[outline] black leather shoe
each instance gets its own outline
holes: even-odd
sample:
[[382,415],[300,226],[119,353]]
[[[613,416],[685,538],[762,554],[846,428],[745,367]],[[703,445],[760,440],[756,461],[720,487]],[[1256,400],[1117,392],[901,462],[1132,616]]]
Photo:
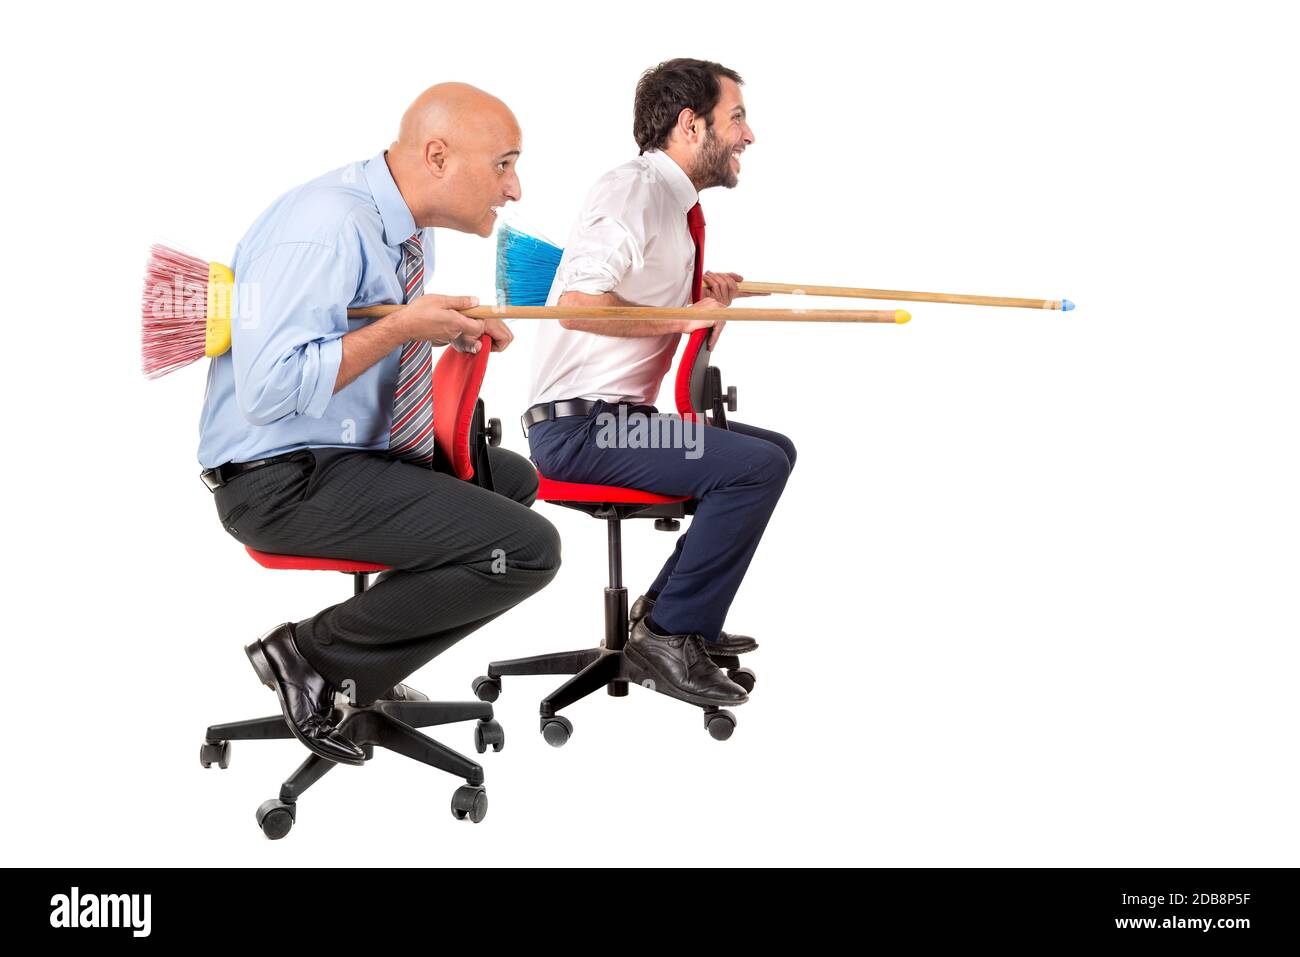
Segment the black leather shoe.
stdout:
[[651,681],[653,690],[701,706],[741,704],[748,700],[743,688],[728,678],[709,657],[699,634],[660,636],[650,630],[642,619],[633,627],[623,652],[630,679],[646,685]]
[[[704,641],[707,652],[712,656],[734,656],[754,651],[759,647],[756,640],[749,636],[735,635],[722,631],[717,641]],[[655,600],[642,595],[633,605],[629,613],[630,625],[634,625],[649,615],[653,609]]]
[[364,764],[364,755],[360,748],[336,730],[331,721],[335,689],[310,665],[297,649],[292,625],[286,622],[247,646],[245,650],[260,680],[275,691],[289,730],[314,754],[333,762],[359,765]]
[[428,696],[409,686],[399,683],[380,696],[381,700],[416,702],[426,702],[430,700]]

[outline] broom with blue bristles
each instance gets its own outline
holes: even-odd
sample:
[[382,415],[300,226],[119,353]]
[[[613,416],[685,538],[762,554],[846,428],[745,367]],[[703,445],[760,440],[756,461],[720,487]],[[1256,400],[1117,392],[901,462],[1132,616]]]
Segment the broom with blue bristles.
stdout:
[[[544,305],[564,251],[559,247],[504,223],[498,230],[496,277],[498,301],[515,306]],[[756,294],[786,294],[1014,307],[1069,311],[1075,306],[1068,300],[1049,300],[815,285],[799,285],[746,281],[739,283],[739,291]]]

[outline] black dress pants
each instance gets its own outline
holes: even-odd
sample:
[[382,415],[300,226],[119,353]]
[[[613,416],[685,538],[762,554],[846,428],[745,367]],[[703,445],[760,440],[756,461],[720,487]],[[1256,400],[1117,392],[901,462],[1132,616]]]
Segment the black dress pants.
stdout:
[[560,540],[552,524],[529,509],[538,491],[535,471],[527,460],[502,448],[489,448],[495,493],[441,472],[390,459],[381,453],[322,448],[304,451],[298,458],[241,474],[213,493],[218,512],[227,531],[242,543],[260,551],[378,563],[393,569],[380,574],[370,589],[296,624],[297,643],[303,656],[334,686],[351,690],[358,704],[367,704],[464,637],[540,590],[556,575],[560,561]]

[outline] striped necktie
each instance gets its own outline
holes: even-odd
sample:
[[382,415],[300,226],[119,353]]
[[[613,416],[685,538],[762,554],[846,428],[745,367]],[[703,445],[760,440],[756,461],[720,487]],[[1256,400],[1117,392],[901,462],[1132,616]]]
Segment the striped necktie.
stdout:
[[[435,444],[434,439],[432,381],[432,345],[424,340],[411,340],[402,349],[394,397],[390,435],[390,454],[402,460],[432,468]],[[402,243],[402,261],[399,274],[404,290],[404,301],[408,303],[423,294],[424,258],[421,242],[421,234],[417,233]]]

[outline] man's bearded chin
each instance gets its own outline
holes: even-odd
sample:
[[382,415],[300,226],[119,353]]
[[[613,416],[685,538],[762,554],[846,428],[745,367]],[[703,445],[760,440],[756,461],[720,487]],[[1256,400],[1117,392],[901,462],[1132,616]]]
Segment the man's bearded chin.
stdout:
[[694,165],[693,180],[702,184],[700,189],[722,186],[726,188],[733,188],[737,186],[738,180],[730,165],[731,149],[716,136],[710,126]]

